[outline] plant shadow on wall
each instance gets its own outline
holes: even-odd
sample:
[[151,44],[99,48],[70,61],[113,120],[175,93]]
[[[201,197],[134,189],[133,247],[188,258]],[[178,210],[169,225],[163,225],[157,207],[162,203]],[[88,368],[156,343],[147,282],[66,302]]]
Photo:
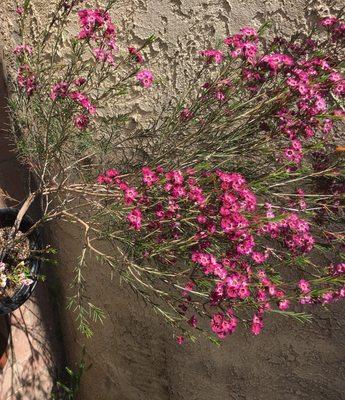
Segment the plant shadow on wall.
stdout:
[[[79,225],[83,230],[83,250],[76,264],[68,307],[74,311],[81,331],[88,337],[92,335],[90,321],[104,320],[104,312],[88,298],[84,274],[90,254],[98,257],[111,274],[115,272],[148,304],[171,325],[177,341],[182,344],[186,338],[194,342],[201,334],[217,344],[235,331],[239,323],[249,327],[255,336],[261,332],[266,314],[289,317],[307,323],[315,306],[324,306],[345,296],[345,277],[342,194],[344,189],[343,148],[336,127],[344,117],[345,83],[341,58],[344,43],[345,25],[341,15],[322,19],[309,36],[297,34],[292,38],[266,38],[266,25],[257,30],[245,26],[238,34],[225,38],[222,48],[200,50],[201,68],[178,102],[169,104],[148,128],[127,132],[127,115],[114,114],[112,106],[136,86],[153,91],[154,76],[146,67],[145,50],[155,38],[150,38],[139,48],[120,49],[111,15],[114,1],[109,0],[102,9],[85,8],[78,0],[58,2],[50,22],[35,41],[30,35],[31,17],[30,0],[17,9],[19,34],[23,41],[14,49],[18,65],[17,77],[13,80],[11,106],[14,138],[20,160],[35,174],[35,187],[19,212],[4,248],[6,252],[43,224],[56,219]],[[42,216],[26,233],[18,233],[21,220],[36,197],[41,200]],[[61,45],[70,24],[77,21],[80,26],[77,36],[68,38],[70,45],[61,60]]]

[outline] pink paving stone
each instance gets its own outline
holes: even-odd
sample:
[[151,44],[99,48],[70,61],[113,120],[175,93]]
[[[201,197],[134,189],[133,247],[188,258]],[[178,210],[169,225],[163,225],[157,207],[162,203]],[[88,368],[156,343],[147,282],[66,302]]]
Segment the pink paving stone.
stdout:
[[[9,357],[7,363],[0,376],[0,399],[31,399],[35,400],[50,399],[53,386],[55,384],[57,368],[56,358],[56,345],[54,346],[51,339],[53,325],[47,326],[44,314],[39,306],[36,296],[34,296],[11,315],[10,319],[11,325],[11,331],[9,339]],[[39,290],[46,290],[42,286]]]

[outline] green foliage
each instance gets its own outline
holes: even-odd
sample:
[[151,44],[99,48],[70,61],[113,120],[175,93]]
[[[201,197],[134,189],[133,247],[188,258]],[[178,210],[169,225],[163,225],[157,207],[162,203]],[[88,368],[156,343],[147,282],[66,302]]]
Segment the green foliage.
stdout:
[[84,360],[85,356],[85,349],[83,349],[82,358],[80,362],[76,366],[74,369],[68,368],[70,367],[65,367],[65,378],[56,382],[57,387],[51,398],[53,400],[77,400],[81,382],[83,376],[86,368],[86,365]]
[[73,282],[71,284],[71,289],[76,293],[67,299],[67,309],[71,310],[75,313],[77,325],[80,332],[88,338],[93,337],[93,332],[91,326],[91,322],[103,322],[106,316],[104,311],[88,300],[88,296],[86,294],[86,282],[83,273],[83,268],[88,267],[85,260],[86,254],[86,250],[85,248],[74,271],[75,275]]
[[291,311],[271,310],[268,312],[278,314],[283,316],[292,318],[296,320],[301,323],[311,323],[313,319],[313,316],[309,314],[305,313],[300,313]]

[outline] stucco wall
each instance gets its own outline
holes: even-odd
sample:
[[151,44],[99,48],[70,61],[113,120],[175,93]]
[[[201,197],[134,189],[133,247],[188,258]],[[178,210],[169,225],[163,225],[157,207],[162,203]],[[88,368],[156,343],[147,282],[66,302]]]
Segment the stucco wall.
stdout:
[[[86,345],[87,358],[92,365],[85,375],[80,398],[84,400],[185,400],[219,400],[223,399],[268,400],[338,400],[344,398],[345,321],[343,304],[332,305],[329,313],[322,309],[313,325],[302,326],[285,319],[267,320],[267,328],[261,336],[254,338],[241,329],[220,348],[201,341],[195,345],[176,346],[170,331],[156,315],[133,296],[126,286],[121,286],[116,275],[111,281],[108,271],[93,260],[85,273],[89,280],[89,293],[108,314],[104,325],[95,326],[95,336],[87,341],[76,332],[73,316],[61,307],[61,316],[67,351],[70,360],[77,360],[81,345]],[[113,14],[121,31],[126,30],[129,43],[141,44],[144,38],[154,33],[158,38],[149,51],[150,64],[156,76],[160,78],[160,89],[148,91],[144,100],[134,97],[129,104],[136,119],[143,120],[153,111],[157,102],[182,90],[186,82],[195,70],[195,53],[245,25],[258,26],[269,18],[273,23],[272,34],[279,32],[292,33],[296,28],[305,30],[318,13],[322,15],[340,7],[341,2],[312,0],[253,0],[247,1],[218,0],[122,0]],[[79,233],[63,224],[52,226],[51,237],[59,251],[59,264],[56,268],[61,284],[62,295],[66,290],[80,246]],[[0,6],[3,17],[0,22],[0,33],[6,46],[10,48],[13,38],[13,0],[2,0]],[[38,21],[45,21],[49,8],[46,1],[34,0]]]

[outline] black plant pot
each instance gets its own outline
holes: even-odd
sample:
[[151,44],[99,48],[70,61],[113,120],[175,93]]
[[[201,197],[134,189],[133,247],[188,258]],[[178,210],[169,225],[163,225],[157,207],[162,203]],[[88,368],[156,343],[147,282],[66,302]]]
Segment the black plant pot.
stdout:
[[[31,277],[33,283],[29,285],[22,285],[11,298],[4,298],[0,300],[0,315],[9,314],[21,306],[29,298],[36,286],[37,282],[37,278],[41,265],[41,261],[36,258],[31,258],[29,261],[30,265]],[[16,219],[19,210],[12,208],[0,208],[0,228],[8,227],[12,227]],[[38,232],[35,231],[29,235],[30,247],[33,250],[41,249],[42,245],[40,236]],[[20,231],[25,232],[29,230],[33,225],[34,223],[30,217],[24,216],[20,225]]]

